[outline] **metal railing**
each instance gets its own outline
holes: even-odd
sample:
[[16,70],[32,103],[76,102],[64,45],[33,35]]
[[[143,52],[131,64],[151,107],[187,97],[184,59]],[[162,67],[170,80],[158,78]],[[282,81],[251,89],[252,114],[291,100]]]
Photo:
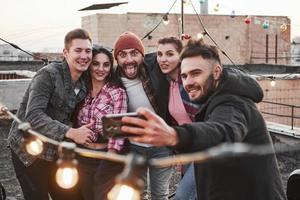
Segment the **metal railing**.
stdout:
[[[259,104],[266,103],[264,104],[269,104],[286,107],[290,108],[290,110],[289,114],[284,113],[286,112],[281,113],[278,111],[280,110],[273,107],[271,107],[272,109],[272,111],[265,111],[269,109],[267,109],[262,106],[260,108],[261,113],[267,115],[269,115],[277,117],[290,118],[291,120],[290,122],[291,130],[294,130],[295,124],[295,120],[299,120],[300,119],[300,115],[297,115],[295,111],[295,109],[300,109],[300,106],[293,105],[289,104],[273,102],[269,101],[263,101]],[[275,110],[275,112],[271,112],[274,110]]]

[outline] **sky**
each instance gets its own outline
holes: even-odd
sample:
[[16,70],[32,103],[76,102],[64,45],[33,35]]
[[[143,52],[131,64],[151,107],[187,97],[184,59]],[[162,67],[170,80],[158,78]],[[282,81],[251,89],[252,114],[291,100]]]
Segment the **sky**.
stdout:
[[[36,0],[0,0],[0,38],[15,44],[24,49],[30,51],[38,51],[61,52],[63,47],[63,39],[65,34],[70,30],[76,28],[81,27],[81,17],[98,13],[113,13],[142,12],[166,13],[176,0],[128,0],[128,4],[105,10],[91,11],[77,11],[80,9],[95,4],[101,3],[122,2],[127,0]],[[298,36],[300,37],[300,13],[297,5],[297,0],[287,0],[285,1],[273,0],[205,0],[208,1],[209,14],[229,14],[234,10],[236,15],[255,15],[278,16],[288,16],[291,20],[291,38]],[[180,13],[180,0],[177,0],[170,13]],[[200,6],[199,0],[191,0],[198,13]],[[195,13],[190,5],[185,5],[185,13]],[[214,12],[214,7],[219,3],[219,10]],[[0,44],[4,44],[1,40]]]

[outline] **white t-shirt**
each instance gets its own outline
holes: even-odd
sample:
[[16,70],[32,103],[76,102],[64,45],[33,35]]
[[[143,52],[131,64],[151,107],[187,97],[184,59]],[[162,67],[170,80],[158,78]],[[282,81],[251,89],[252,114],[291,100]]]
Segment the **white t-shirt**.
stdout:
[[[155,112],[145,92],[141,81],[139,78],[133,79],[128,79],[124,77],[121,77],[121,79],[124,85],[125,86],[129,101],[128,102],[128,111],[131,112],[135,112],[138,107],[145,107],[149,109],[154,112]],[[148,147],[153,146],[151,145],[142,143],[132,142],[130,143],[141,146]]]

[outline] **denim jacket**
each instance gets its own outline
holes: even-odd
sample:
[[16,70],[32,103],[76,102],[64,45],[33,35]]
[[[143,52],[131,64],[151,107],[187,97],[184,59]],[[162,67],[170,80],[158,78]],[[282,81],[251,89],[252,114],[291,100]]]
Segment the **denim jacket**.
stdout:
[[[76,83],[76,87],[79,91],[76,96],[75,90],[75,85],[72,81],[68,64],[64,61],[61,63],[52,63],[46,66],[37,72],[26,91],[16,115],[23,121],[29,122],[34,130],[50,138],[58,141],[62,141],[66,132],[68,131],[71,126],[71,115],[75,108],[76,104],[83,100],[87,93],[87,90],[82,77]],[[24,148],[22,142],[22,132],[18,130],[18,123],[13,121],[8,138],[8,142],[10,147],[18,156],[25,166],[28,166],[32,164],[36,158],[27,153]],[[56,155],[57,147],[50,144],[44,143],[44,148],[42,153],[39,158],[50,161],[56,160]]]

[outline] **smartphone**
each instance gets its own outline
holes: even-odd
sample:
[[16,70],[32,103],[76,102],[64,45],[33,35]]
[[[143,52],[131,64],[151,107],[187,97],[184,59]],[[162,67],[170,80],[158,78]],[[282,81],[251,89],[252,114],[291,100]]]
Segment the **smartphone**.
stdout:
[[[135,112],[130,112],[132,113],[111,114],[108,114],[102,117],[103,129],[103,136],[106,138],[111,138],[109,137],[116,138],[126,138],[134,136],[136,136],[132,134],[121,132],[121,126],[126,124],[121,122],[123,116],[124,117],[134,117],[143,118],[143,117]],[[132,126],[131,124],[130,126]]]

